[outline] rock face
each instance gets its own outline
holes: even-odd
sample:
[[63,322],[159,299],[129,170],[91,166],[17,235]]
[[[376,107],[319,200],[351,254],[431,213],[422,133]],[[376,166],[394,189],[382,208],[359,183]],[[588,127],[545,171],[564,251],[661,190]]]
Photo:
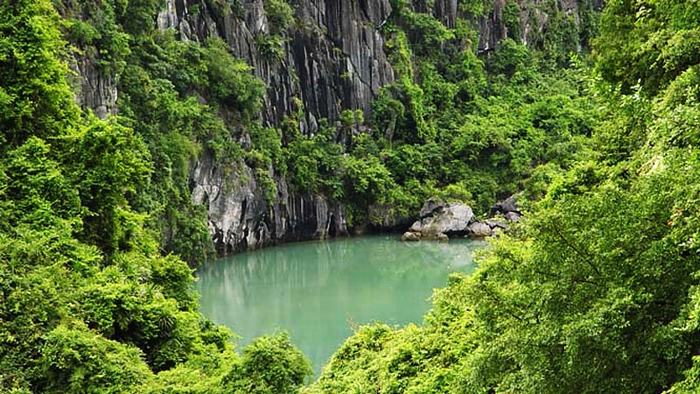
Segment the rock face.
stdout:
[[[160,29],[174,28],[184,40],[203,41],[212,36],[221,37],[228,43],[235,55],[245,60],[253,67],[255,74],[267,83],[268,89],[262,116],[265,123],[276,124],[286,115],[297,110],[293,98],[301,98],[306,114],[301,128],[309,133],[315,133],[319,118],[335,120],[343,109],[369,109],[371,100],[383,86],[394,81],[394,73],[384,50],[384,39],[378,29],[386,21],[392,10],[388,0],[305,0],[295,2],[296,26],[289,30],[282,57],[272,59],[260,52],[255,38],[271,33],[271,27],[264,10],[264,0],[241,0],[238,14],[221,12],[198,0],[166,0],[166,8],[157,16]],[[200,11],[195,16],[188,11],[193,4],[200,4]]]
[[[317,195],[293,192],[284,179],[277,179],[278,193],[277,198],[271,202],[267,201],[251,170],[245,165],[235,168],[222,168],[212,161],[210,157],[206,156],[196,164],[193,173],[193,199],[195,203],[207,206],[209,214],[209,229],[218,252],[224,254],[271,245],[276,243],[309,239],[320,239],[348,234],[346,219],[342,206]],[[232,183],[232,178],[238,182]]]
[[[393,13],[390,0],[294,0],[295,21],[285,35],[281,56],[269,56],[258,48],[258,39],[270,34],[273,29],[265,13],[264,0],[211,1],[195,0],[164,0],[162,9],[153,22],[161,29],[173,29],[179,39],[202,42],[211,37],[219,37],[227,43],[234,55],[245,60],[268,86],[260,116],[264,125],[276,125],[287,115],[303,108],[302,131],[310,135],[316,133],[321,117],[335,122],[344,109],[361,109],[369,115],[372,100],[382,87],[395,81],[395,74],[389,62],[381,29]],[[341,235],[347,232],[343,207],[325,198],[295,191],[284,178],[275,177],[278,194],[272,201],[267,201],[253,171],[242,163],[225,170],[205,154],[192,165],[191,183],[194,203],[206,205],[209,211],[209,227],[217,249],[223,254],[244,249],[259,247],[278,242]],[[84,108],[92,108],[100,118],[117,113],[118,77],[98,67],[100,59],[76,53],[72,66],[76,73],[77,100]],[[434,216],[434,209],[421,213],[421,220],[414,224],[416,231],[438,231],[433,234],[466,233],[474,214],[463,204],[441,207],[442,213]],[[477,51],[486,54],[501,40],[509,35],[504,16],[506,0],[491,0],[488,13],[480,18],[469,17],[479,27]],[[548,16],[539,8],[540,0],[516,0],[519,11],[521,41],[528,43],[546,27]],[[430,12],[448,27],[455,27],[460,11],[459,0],[410,0],[410,5],[418,12]],[[375,216],[384,218],[384,227],[405,227],[407,218],[393,218],[385,207],[376,207]],[[559,9],[577,18],[581,0],[556,0]],[[515,221],[521,214],[517,211],[508,211],[509,219]],[[596,7],[602,5],[601,0],[593,0]]]
[[[261,116],[263,124],[276,125],[287,115],[299,110],[299,101],[305,110],[300,129],[307,134],[315,134],[319,119],[337,120],[344,109],[360,109],[367,112],[373,99],[382,87],[394,81],[394,73],[384,49],[384,39],[379,30],[392,12],[389,0],[304,0],[295,2],[295,26],[288,31],[281,58],[270,59],[258,49],[256,38],[271,33],[271,27],[264,11],[264,0],[241,0],[238,14],[217,12],[210,3],[197,0],[166,0],[165,7],[157,18],[158,28],[176,30],[181,39],[204,42],[208,37],[219,37],[226,41],[233,53],[252,66],[255,74],[268,85]],[[192,178],[194,203],[207,205],[209,214],[209,228],[218,251],[222,254],[288,241],[323,238],[348,234],[343,206],[322,196],[296,192],[285,178],[275,177],[278,194],[273,201],[267,201],[251,169],[242,164],[228,175],[207,157],[203,157],[195,164]],[[200,11],[195,15],[189,12],[193,4],[198,4]]]
[[75,74],[75,79],[73,84],[77,86],[77,99],[83,108],[91,108],[97,116],[102,119],[117,113],[117,105],[118,93],[117,84],[115,76],[101,70],[98,66],[98,61],[90,57],[76,58],[71,65]]

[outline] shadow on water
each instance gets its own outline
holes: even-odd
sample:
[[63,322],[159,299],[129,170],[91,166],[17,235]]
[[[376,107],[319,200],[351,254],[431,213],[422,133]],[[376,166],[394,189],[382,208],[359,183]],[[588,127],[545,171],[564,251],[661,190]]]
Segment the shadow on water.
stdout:
[[216,322],[228,326],[241,337],[241,345],[245,345],[255,337],[283,330],[289,332],[294,342],[311,360],[317,374],[329,357],[352,332],[352,326],[377,321],[400,325],[420,321],[430,306],[429,298],[434,288],[444,286],[450,272],[469,272],[473,270],[473,252],[484,246],[483,242],[456,240],[446,244],[430,242],[403,243],[393,236],[369,236],[322,242],[294,243],[236,255],[205,264],[199,270],[197,287],[201,295],[202,312]]

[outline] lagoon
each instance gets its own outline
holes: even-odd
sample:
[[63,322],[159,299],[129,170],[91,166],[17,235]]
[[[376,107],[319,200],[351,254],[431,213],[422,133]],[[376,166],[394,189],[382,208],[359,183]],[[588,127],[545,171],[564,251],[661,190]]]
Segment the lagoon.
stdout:
[[239,336],[239,349],[256,337],[282,330],[289,333],[293,342],[309,357],[317,375],[332,354],[352,333],[356,326],[377,321],[398,325],[421,322],[423,315],[430,309],[430,298],[434,288],[445,287],[450,272],[470,272],[474,269],[473,252],[483,247],[484,242],[459,239],[444,243],[431,242],[403,243],[394,235],[377,235],[321,241],[294,243],[239,254],[203,264],[197,273],[202,313],[217,323],[227,326]]

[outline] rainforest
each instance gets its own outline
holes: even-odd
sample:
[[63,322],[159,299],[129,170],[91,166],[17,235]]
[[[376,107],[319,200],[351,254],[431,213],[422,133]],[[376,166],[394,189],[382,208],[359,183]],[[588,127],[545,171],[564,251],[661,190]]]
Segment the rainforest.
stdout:
[[[0,0],[0,393],[696,393],[700,387],[700,0]],[[353,242],[353,253],[326,253],[336,264],[351,255],[375,269],[410,270],[438,279],[395,281],[393,290],[423,282],[432,295],[420,320],[406,324],[379,320],[356,326],[317,370],[286,329],[240,342],[237,333],[211,319],[205,284],[224,276],[214,259],[309,239],[331,251]],[[479,242],[473,268],[448,272],[417,264],[417,255],[446,258],[424,251],[458,247],[460,242]],[[364,292],[378,274],[354,275],[347,293],[360,311],[383,299],[381,285]],[[274,267],[292,257],[284,247],[256,261],[256,275],[272,275],[282,284],[291,273]],[[411,252],[373,249],[374,238]],[[285,292],[255,293],[254,299],[284,298]],[[302,312],[317,301],[308,295],[298,307]],[[232,281],[250,272],[233,268]],[[486,242],[457,240],[467,235]]]

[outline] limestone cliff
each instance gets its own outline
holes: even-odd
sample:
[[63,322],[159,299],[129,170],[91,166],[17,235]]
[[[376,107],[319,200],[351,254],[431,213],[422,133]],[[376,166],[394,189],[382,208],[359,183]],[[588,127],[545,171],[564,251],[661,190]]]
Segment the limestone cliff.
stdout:
[[[258,77],[266,83],[267,89],[260,118],[265,125],[276,125],[287,115],[303,107],[302,132],[312,134],[316,132],[320,118],[336,121],[344,109],[370,110],[372,100],[383,86],[394,82],[395,75],[387,55],[382,27],[393,14],[390,0],[296,0],[291,2],[295,13],[295,23],[283,32],[282,50],[279,56],[271,56],[260,48],[260,39],[269,36],[273,29],[264,8],[264,0],[217,1],[213,0],[166,0],[154,21],[160,29],[174,29],[181,40],[203,41],[210,37],[220,37],[228,44],[234,54],[249,63]],[[297,192],[286,179],[272,174],[277,184],[277,197],[272,201],[267,200],[252,170],[243,164],[227,165],[216,163],[205,151],[193,166],[190,184],[194,203],[207,205],[209,214],[209,229],[218,251],[222,254],[284,241],[326,237],[348,233],[343,206],[320,196]],[[460,14],[459,0],[412,0],[411,5],[417,12],[431,12],[448,27],[454,27],[460,17],[471,19],[478,28],[478,52],[487,53],[506,37],[513,36],[527,44],[547,27],[548,16],[541,6],[545,0],[519,0],[515,2],[520,31],[510,33],[504,15],[507,0],[492,0],[485,15],[477,18]],[[96,69],[91,58],[79,58],[73,63],[78,76],[79,101],[102,117],[116,112],[118,93],[114,77]],[[558,0],[558,7],[573,18],[579,18],[579,5],[592,6],[590,0]]]
[[224,254],[247,249],[252,249],[281,242],[314,239],[347,235],[347,224],[342,206],[319,195],[294,192],[284,178],[277,178],[277,197],[273,202],[267,200],[252,171],[246,166],[239,167],[235,176],[228,175],[226,170],[212,161],[211,157],[205,155],[195,165],[192,176],[194,182],[193,197],[194,203],[207,205],[209,215],[209,229],[218,253]]

